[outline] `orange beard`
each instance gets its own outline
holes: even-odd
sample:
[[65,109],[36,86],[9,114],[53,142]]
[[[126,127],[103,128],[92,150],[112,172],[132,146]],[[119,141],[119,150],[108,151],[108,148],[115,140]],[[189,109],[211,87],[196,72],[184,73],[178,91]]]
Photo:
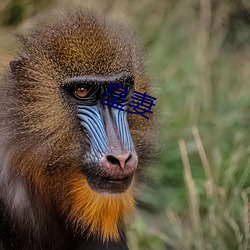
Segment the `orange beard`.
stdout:
[[119,240],[118,224],[123,223],[126,216],[132,211],[134,207],[134,203],[133,190],[132,184],[126,192],[117,195],[111,196],[105,196],[104,194],[100,194],[92,190],[89,186],[86,179],[82,175],[78,174],[73,180],[71,184],[71,188],[70,195],[72,204],[70,209],[69,216],[69,220],[74,222],[75,225],[82,231],[88,229],[88,236],[93,235],[103,240],[103,241],[110,240]]

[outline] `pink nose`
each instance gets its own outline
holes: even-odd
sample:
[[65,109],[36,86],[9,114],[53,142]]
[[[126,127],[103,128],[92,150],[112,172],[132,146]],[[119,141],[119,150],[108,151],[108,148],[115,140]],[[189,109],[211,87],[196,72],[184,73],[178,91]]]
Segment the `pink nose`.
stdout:
[[124,174],[126,175],[132,173],[136,168],[138,161],[137,156],[135,153],[131,153],[125,152],[127,153],[115,154],[108,154],[100,158],[100,165],[103,170],[110,174]]

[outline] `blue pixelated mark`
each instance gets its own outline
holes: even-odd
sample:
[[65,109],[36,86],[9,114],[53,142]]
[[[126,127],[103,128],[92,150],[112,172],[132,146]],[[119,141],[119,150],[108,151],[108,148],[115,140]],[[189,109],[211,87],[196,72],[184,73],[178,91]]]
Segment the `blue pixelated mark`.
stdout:
[[118,85],[120,84],[110,83],[107,90],[107,93],[103,94],[108,98],[102,98],[104,99],[102,100],[106,102],[100,102],[101,103],[108,106],[124,111],[124,104],[126,101],[125,99],[128,93],[128,88]]
[[128,104],[128,106],[132,107],[133,112],[129,110],[126,112],[134,114],[139,114],[146,118],[146,119],[150,119],[143,113],[153,113],[151,110],[152,106],[156,106],[155,105],[153,102],[157,99],[146,94],[146,92],[142,93],[135,91],[134,90],[134,94],[131,98],[132,100],[132,104]]
[[110,83],[107,90],[107,93],[103,94],[108,98],[102,98],[104,99],[100,103],[123,111],[127,111],[129,113],[142,115],[144,118],[149,119],[145,114],[146,113],[153,113],[151,110],[152,107],[155,106],[154,101],[157,99],[146,94],[146,92],[142,93],[135,91],[131,97],[132,101],[132,103],[127,105],[133,109],[131,110],[125,110],[125,106],[128,101],[126,98],[128,94],[128,88],[121,86],[117,83]]

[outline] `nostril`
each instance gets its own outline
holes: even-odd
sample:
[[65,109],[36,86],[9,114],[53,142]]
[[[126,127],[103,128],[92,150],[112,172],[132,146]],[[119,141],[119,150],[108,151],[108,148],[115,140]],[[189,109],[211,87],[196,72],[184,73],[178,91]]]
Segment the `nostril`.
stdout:
[[108,161],[112,164],[117,165],[115,164],[120,165],[120,161],[115,157],[113,155],[109,155],[106,157]]
[[125,160],[125,164],[132,158],[132,154],[130,154],[128,158]]
[[111,176],[116,174],[127,175],[133,173],[137,166],[137,155],[134,153],[126,152],[122,152],[117,154],[113,154],[111,152],[101,157],[100,160],[99,164],[102,169],[106,172],[111,175]]

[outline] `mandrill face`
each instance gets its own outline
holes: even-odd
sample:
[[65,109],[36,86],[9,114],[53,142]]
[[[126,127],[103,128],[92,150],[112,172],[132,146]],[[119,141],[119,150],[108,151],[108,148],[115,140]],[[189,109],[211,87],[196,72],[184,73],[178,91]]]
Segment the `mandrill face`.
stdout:
[[[96,192],[106,195],[118,194],[126,191],[130,186],[133,180],[138,161],[134,145],[131,137],[127,120],[127,115],[126,108],[134,88],[134,83],[132,73],[123,72],[112,76],[94,75],[86,75],[69,78],[63,83],[62,87],[63,93],[66,97],[68,103],[72,106],[79,121],[79,128],[86,139],[80,142],[84,145],[88,145],[88,150],[82,157],[80,165],[81,170],[87,181],[91,189]],[[123,103],[119,103],[125,110],[116,109],[106,105],[102,101],[110,83],[119,83],[120,86],[126,87],[128,91]]]
[[[2,141],[1,148],[6,148],[8,154],[1,156],[14,174],[24,187],[28,197],[29,190],[36,194],[36,198],[50,211],[62,218],[65,227],[73,227],[74,231],[80,234],[94,235],[104,240],[117,240],[119,236],[119,229],[125,218],[132,210],[134,206],[134,187],[140,166],[138,162],[147,158],[151,151],[149,145],[150,137],[146,135],[152,123],[139,115],[127,114],[128,104],[134,90],[142,92],[147,91],[147,79],[144,75],[143,65],[137,43],[124,28],[108,22],[104,19],[86,11],[78,11],[60,17],[35,29],[29,34],[20,38],[22,45],[22,49],[17,58],[10,63],[11,70],[6,77],[6,83],[2,89],[1,134]],[[119,103],[123,110],[116,109],[103,103],[104,97],[110,83],[118,84],[128,90],[124,100]],[[19,211],[26,210],[25,206],[19,203]]]

